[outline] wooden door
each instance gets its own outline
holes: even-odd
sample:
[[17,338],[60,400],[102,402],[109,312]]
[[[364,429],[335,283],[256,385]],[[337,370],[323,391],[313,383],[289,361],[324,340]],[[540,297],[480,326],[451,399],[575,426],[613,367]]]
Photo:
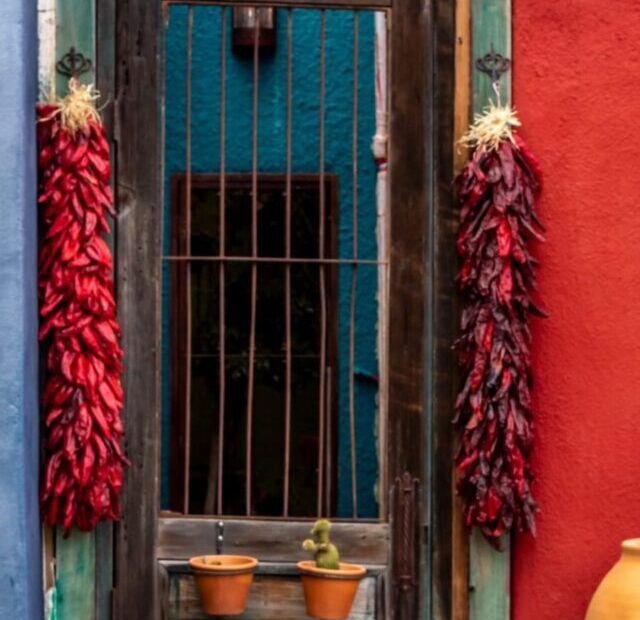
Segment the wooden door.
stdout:
[[[115,127],[118,207],[117,240],[117,289],[127,362],[124,379],[127,396],[125,415],[127,451],[132,462],[123,494],[123,519],[116,531],[114,614],[116,618],[199,617],[184,560],[193,555],[215,551],[222,527],[225,551],[256,555],[265,566],[254,587],[257,604],[248,617],[257,618],[262,602],[270,601],[266,617],[299,618],[300,603],[294,568],[300,541],[308,534],[310,519],[256,517],[248,507],[248,515],[194,515],[160,512],[162,368],[162,279],[164,191],[163,125],[164,21],[172,4],[198,5],[213,4],[207,0],[155,3],[144,0],[116,0],[116,99]],[[372,521],[337,520],[336,534],[349,560],[364,563],[371,570],[355,605],[362,617],[407,619],[426,617],[426,465],[427,459],[425,371],[426,348],[427,254],[430,161],[428,154],[430,47],[430,8],[419,0],[335,0],[331,2],[290,0],[277,3],[280,7],[385,11],[389,26],[390,97],[389,187],[390,223],[388,266],[388,364],[385,375],[388,405],[380,454],[380,514]]]

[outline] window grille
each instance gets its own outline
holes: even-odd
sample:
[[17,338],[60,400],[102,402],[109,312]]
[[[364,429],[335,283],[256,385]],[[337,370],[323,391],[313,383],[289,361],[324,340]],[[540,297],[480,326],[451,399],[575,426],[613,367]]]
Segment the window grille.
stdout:
[[[363,506],[361,476],[367,475],[372,487],[386,488],[384,442],[386,407],[385,355],[388,267],[387,212],[376,208],[375,165],[368,144],[376,130],[375,113],[365,125],[360,111],[374,109],[373,13],[354,4],[341,10],[279,8],[276,52],[279,62],[261,52],[257,22],[252,56],[241,60],[232,55],[230,8],[209,1],[171,2],[167,3],[167,40],[184,34],[184,58],[171,58],[174,47],[167,47],[165,169],[169,217],[165,218],[164,289],[164,322],[166,403],[171,421],[166,420],[164,474],[170,481],[165,507],[187,514],[288,517],[322,515],[356,518],[382,516],[386,498],[376,496],[376,513]],[[267,450],[256,432],[265,428],[263,419],[257,420],[256,391],[269,353],[263,349],[264,316],[277,311],[274,328],[280,331],[281,352],[271,352],[283,369],[276,373],[281,392],[278,450]],[[315,290],[308,333],[318,340],[306,353],[318,367],[312,412],[293,390],[303,363],[295,344],[301,290],[310,283]],[[275,150],[262,142],[262,106],[269,93],[260,78],[275,65],[283,68],[282,127],[274,136],[283,142],[271,160],[264,160],[262,149]],[[314,423],[313,465],[304,470],[294,456],[300,449],[297,422],[312,415]],[[302,174],[297,160],[299,136],[311,126],[316,130],[314,165]],[[209,387],[215,403],[206,408],[195,394],[202,382],[202,359],[216,360]],[[275,493],[264,489],[264,459],[282,466]],[[316,35],[313,58],[298,56],[295,37]],[[297,93],[297,76],[306,71],[317,71],[314,92]],[[300,240],[301,213],[313,214],[315,239]],[[230,80],[250,80],[250,100],[230,99],[237,90]],[[338,48],[350,56],[350,66],[337,77],[332,62]],[[229,120],[239,106],[250,110],[250,131]],[[208,141],[205,131],[197,125],[204,107],[218,137]],[[233,330],[247,341],[235,350],[230,328],[242,318],[246,328]],[[193,461],[209,440],[207,474]],[[358,457],[361,450],[375,454],[375,461],[365,473]],[[181,169],[170,169],[168,152],[184,151]],[[294,499],[310,492],[308,474],[312,474],[313,507]],[[199,163],[204,147],[216,152],[211,165]],[[234,277],[247,284],[243,294],[229,292]],[[267,309],[268,291],[282,291],[281,299]],[[237,169],[238,149],[247,156],[249,170]],[[339,24],[347,38],[332,37],[327,25]],[[373,352],[364,367],[358,349]],[[358,395],[367,392],[366,416]],[[184,85],[173,81],[174,72],[184,75]],[[244,383],[245,398],[237,397],[239,383]],[[300,122],[300,114],[315,118],[313,123]],[[373,298],[374,312],[364,316],[363,303],[370,309]],[[217,69],[200,60],[205,56],[216,63]],[[268,229],[279,223],[283,228],[275,234]],[[209,326],[203,333],[200,312]],[[240,366],[240,379],[229,377]],[[242,62],[242,72],[230,69]],[[175,104],[183,96],[181,112]],[[340,139],[340,147],[326,141]]]

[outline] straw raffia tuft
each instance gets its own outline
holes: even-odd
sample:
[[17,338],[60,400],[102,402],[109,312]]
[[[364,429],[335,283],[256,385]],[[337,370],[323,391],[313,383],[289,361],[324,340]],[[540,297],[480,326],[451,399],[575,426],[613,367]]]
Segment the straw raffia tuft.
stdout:
[[83,85],[73,78],[69,83],[69,94],[62,99],[56,102],[57,109],[49,118],[59,116],[62,127],[72,134],[74,134],[85,129],[91,121],[100,123],[101,119],[95,103],[99,99],[100,95],[95,89],[93,85]]
[[509,106],[497,106],[492,103],[480,114],[476,114],[473,123],[466,134],[461,138],[460,143],[467,146],[483,148],[487,150],[493,150],[497,149],[500,143],[506,140],[513,142],[513,128],[521,125],[515,110]]

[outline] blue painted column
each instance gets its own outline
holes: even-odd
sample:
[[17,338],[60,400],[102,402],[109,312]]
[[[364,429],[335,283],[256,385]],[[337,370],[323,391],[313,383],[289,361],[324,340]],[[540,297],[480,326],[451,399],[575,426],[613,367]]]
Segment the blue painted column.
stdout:
[[38,371],[36,271],[37,267],[35,105],[37,90],[37,53],[36,0],[1,0],[0,5],[0,618],[17,620],[42,618],[41,547],[38,505]]

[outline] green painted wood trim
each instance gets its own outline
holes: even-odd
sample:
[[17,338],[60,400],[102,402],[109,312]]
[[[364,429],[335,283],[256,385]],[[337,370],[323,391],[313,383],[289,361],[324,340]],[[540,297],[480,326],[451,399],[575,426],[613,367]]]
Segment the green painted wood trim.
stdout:
[[95,620],[111,620],[112,616],[113,565],[113,523],[109,522],[103,522],[98,525],[95,534]]
[[[472,532],[470,543],[470,575],[469,620],[510,620],[510,540],[503,541],[504,551],[498,552],[488,545],[479,530]],[[492,47],[498,52],[511,58],[512,42],[512,18],[511,8],[512,0],[472,0],[472,62],[490,51]],[[474,65],[472,70],[473,112],[478,113],[489,104],[490,100],[495,101],[496,97],[488,76],[476,70]],[[511,74],[507,73],[501,80],[501,101],[506,104],[511,98]]]
[[[474,64],[476,59],[491,51],[492,44],[496,51],[510,58],[512,46],[511,9],[511,0],[472,0],[472,58]],[[483,73],[476,70],[474,65],[472,73],[473,99],[473,111],[478,112],[488,105],[490,100],[495,101],[496,97],[491,85],[490,79]],[[509,102],[511,94],[511,75],[509,71],[501,80],[501,97],[503,103]]]
[[499,552],[490,547],[479,530],[475,529],[472,533],[470,541],[470,576],[469,616],[470,620],[510,620],[510,546],[507,540],[504,544],[504,551]]
[[[56,617],[65,620],[94,620],[96,616],[96,534],[73,531],[69,538],[65,539],[59,529],[56,532]],[[56,60],[58,60],[73,47],[95,62],[95,0],[56,0]],[[61,97],[67,93],[67,78],[56,74],[56,96]],[[95,79],[94,70],[81,78],[84,83],[92,83]]]
[[[56,60],[58,60],[73,47],[95,63],[95,0],[56,0]],[[67,78],[56,74],[56,93],[59,98],[67,93]],[[85,83],[93,83],[95,79],[95,70],[83,76],[81,81]]]
[[95,537],[93,533],[84,533],[74,529],[69,537],[65,540],[59,527],[56,533],[56,589],[57,617],[66,620],[93,620],[95,616]]

